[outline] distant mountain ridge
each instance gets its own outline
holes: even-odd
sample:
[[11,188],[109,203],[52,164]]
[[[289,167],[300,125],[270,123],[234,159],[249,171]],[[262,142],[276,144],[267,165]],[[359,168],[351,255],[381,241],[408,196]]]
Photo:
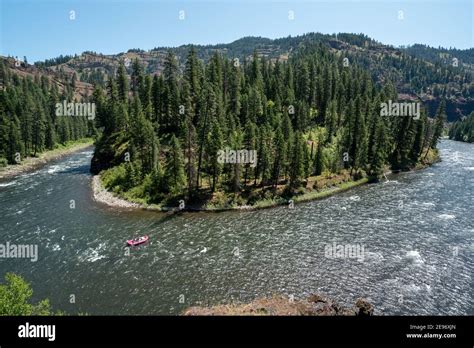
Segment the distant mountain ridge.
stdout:
[[399,48],[383,44],[363,34],[340,33],[334,34],[308,33],[303,35],[272,39],[261,37],[244,37],[227,44],[203,45],[182,45],[178,47],[157,47],[147,51],[139,49],[131,49],[126,52],[108,55],[88,51],[76,56],[61,56],[57,58],[35,63],[36,67],[44,73],[50,73],[69,82],[75,74],[78,81],[85,83],[83,92],[90,92],[89,84],[105,85],[108,76],[115,74],[120,64],[124,62],[130,74],[132,64],[127,64],[137,59],[144,67],[147,74],[162,74],[166,54],[170,49],[177,57],[180,68],[182,69],[189,49],[194,46],[198,58],[206,63],[216,53],[232,59],[238,59],[242,64],[250,60],[254,51],[260,56],[273,62],[287,60],[299,52],[318,45],[325,45],[342,57],[347,57],[349,64],[359,64],[371,71],[375,80],[382,84],[391,80],[400,92],[400,99],[422,99],[432,115],[442,97],[447,99],[448,120],[452,121],[469,114],[474,110],[474,49],[459,50],[455,49],[435,48],[419,44]]

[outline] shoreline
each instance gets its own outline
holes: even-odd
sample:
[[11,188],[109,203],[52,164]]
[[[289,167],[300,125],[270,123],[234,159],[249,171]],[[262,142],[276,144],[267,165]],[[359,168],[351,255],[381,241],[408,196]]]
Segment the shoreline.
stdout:
[[[282,198],[274,200],[260,201],[253,205],[249,205],[225,207],[201,207],[191,206],[181,209],[177,207],[168,207],[155,204],[149,205],[130,201],[122,197],[107,190],[102,184],[100,179],[100,175],[93,175],[91,185],[93,198],[95,201],[113,208],[129,210],[144,210],[167,213],[168,212],[176,213],[181,212],[211,212],[240,211],[252,211],[277,207],[289,204],[289,200]],[[347,181],[339,183],[334,186],[318,191],[314,190],[305,193],[301,195],[297,195],[291,198],[294,204],[307,202],[326,198],[362,185],[368,184],[372,182],[368,176],[355,181]],[[438,152],[426,162],[418,164],[408,171],[417,171],[427,168],[436,163],[442,161]],[[392,176],[401,172],[391,171],[384,172],[385,176]]]
[[4,168],[0,168],[0,182],[10,180],[22,174],[40,169],[50,162],[61,158],[65,156],[93,146],[94,141],[91,139],[86,141],[65,146],[65,147],[47,151],[40,154],[36,157],[26,157],[20,164],[14,165],[9,165]]
[[110,207],[123,208],[144,209],[144,206],[139,204],[128,201],[122,198],[118,197],[111,192],[106,189],[102,184],[100,180],[100,175],[92,175],[91,185],[93,196],[94,201],[110,206]]
[[[264,203],[253,205],[247,205],[232,207],[227,207],[207,208],[190,206],[182,209],[175,207],[167,207],[154,204],[148,205],[129,201],[107,190],[102,184],[100,180],[100,175],[94,175],[91,183],[93,199],[97,202],[107,205],[107,206],[121,209],[144,210],[160,212],[214,212],[237,211],[252,211],[271,208],[289,204],[288,200],[282,198],[274,201],[266,201]],[[292,198],[294,203],[301,203],[326,198],[338,193],[346,191],[352,188],[369,183],[369,178],[363,178],[356,181],[344,182],[334,187],[321,191],[312,191]]]
[[274,295],[270,297],[259,298],[247,303],[238,303],[220,304],[208,306],[192,306],[183,311],[181,315],[186,316],[289,316],[370,316],[374,315],[374,307],[366,298],[358,298],[352,306],[348,307],[341,306],[333,299],[323,295],[315,293],[304,299],[299,300],[281,295]]
[[[202,212],[213,212],[215,213],[229,211],[253,211],[263,209],[274,208],[279,206],[288,205],[290,201],[281,197],[275,200],[265,200],[259,201],[254,205],[247,205],[224,207],[216,207],[188,206],[184,208],[172,207],[168,207],[156,204],[146,204],[130,201],[114,193],[107,190],[102,184],[99,174],[93,176],[91,182],[92,194],[94,201],[101,203],[113,208],[132,210],[146,210],[165,213]],[[294,204],[307,202],[327,198],[339,193],[347,191],[353,188],[375,182],[369,177],[364,177],[358,180],[344,181],[319,191],[315,190],[299,195],[294,196],[290,199]],[[399,174],[399,173],[422,170],[427,168],[436,163],[442,161],[438,151],[433,151],[428,158],[406,171],[398,171],[390,170],[383,173],[385,177]]]

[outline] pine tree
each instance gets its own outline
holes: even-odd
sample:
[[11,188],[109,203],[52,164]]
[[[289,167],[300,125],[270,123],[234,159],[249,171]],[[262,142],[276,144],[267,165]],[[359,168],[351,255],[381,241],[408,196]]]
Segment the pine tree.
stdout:
[[317,176],[321,175],[323,171],[323,154],[322,149],[323,147],[321,142],[319,142],[317,148],[316,156],[315,160],[314,171],[314,175]]
[[258,152],[258,158],[257,165],[255,169],[255,180],[260,179],[261,186],[267,185],[271,177],[271,161],[270,154],[271,150],[270,146],[271,142],[269,131],[265,125],[260,127],[259,131]]
[[155,125],[155,128],[159,128],[159,122],[161,122],[162,116],[162,111],[163,109],[162,104],[162,100],[163,80],[156,75],[153,78],[152,89],[152,93],[151,100],[152,98],[153,116],[153,121]]
[[376,123],[374,128],[375,130],[374,136],[374,140],[372,143],[371,153],[372,153],[370,164],[369,175],[378,178],[383,174],[383,167],[386,160],[387,154],[387,144],[388,140],[386,132],[386,128],[384,123],[379,117],[375,118]]
[[353,168],[357,170],[365,166],[367,162],[367,131],[364,116],[361,110],[361,100],[359,96],[356,100],[355,109],[355,114],[353,134],[354,134],[351,150],[354,159],[353,164]]
[[190,94],[190,102],[191,110],[188,111],[188,114],[194,116],[199,101],[199,97],[201,92],[201,85],[200,81],[202,73],[200,69],[199,61],[198,61],[195,48],[192,46],[188,54],[184,72],[184,80],[188,83]]
[[223,150],[223,135],[220,128],[219,124],[216,119],[213,119],[211,126],[211,130],[208,135],[207,146],[207,151],[209,158],[209,167],[210,173],[212,180],[212,184],[211,191],[214,192],[217,184],[218,178],[222,170],[222,163],[219,162],[218,157],[218,151]]
[[33,156],[36,156],[38,152],[40,152],[44,150],[46,122],[43,108],[38,108],[34,115],[32,131],[32,136]]
[[198,142],[199,149],[198,156],[198,164],[196,180],[196,187],[199,188],[200,186],[200,175],[202,167],[204,151],[207,145],[209,127],[209,123],[216,117],[217,113],[217,106],[216,97],[212,88],[209,84],[205,83],[203,87],[204,91],[201,96],[200,104],[202,104],[199,115],[198,120],[198,131],[199,135]]
[[165,185],[164,189],[174,195],[181,194],[186,186],[186,180],[184,166],[184,161],[181,146],[178,138],[173,134],[170,141],[170,149],[167,155],[166,159],[165,172],[164,177]]
[[127,75],[127,73],[123,64],[122,62],[119,66],[118,71],[118,75],[117,79],[118,83],[118,93],[119,99],[123,102],[127,102],[128,100],[128,95],[129,85]]
[[435,118],[435,122],[434,131],[431,139],[430,146],[432,149],[436,148],[436,146],[442,134],[444,126],[444,123],[446,119],[446,101],[443,99],[440,103],[437,110]]
[[[249,120],[248,120],[245,126],[244,135],[244,144],[245,148],[249,151],[257,150],[256,143],[257,145],[256,138],[256,127],[254,123]],[[250,164],[245,164],[244,177],[244,185],[247,185],[248,175],[249,170],[250,168]]]
[[104,117],[103,121],[104,131],[105,134],[109,135],[117,131],[118,106],[119,99],[118,94],[117,86],[115,80],[110,79],[107,86],[107,90],[109,98],[107,101],[103,115]]
[[8,145],[6,152],[6,158],[10,164],[17,164],[17,154],[24,153],[23,145],[21,141],[21,137],[19,128],[18,124],[20,123],[16,116],[9,122]]
[[419,156],[421,156],[423,150],[423,146],[425,134],[425,125],[427,121],[427,117],[424,108],[422,108],[421,111],[421,116],[419,120],[415,121],[416,125],[416,134],[413,148],[410,152],[411,159],[414,164],[418,162]]
[[304,141],[303,154],[303,161],[304,173],[304,177],[305,179],[309,177],[311,173],[311,162],[312,162],[310,154],[306,141]]
[[239,67],[232,63],[232,69],[231,71],[229,91],[230,96],[229,105],[229,112],[238,117],[240,116],[241,98],[241,84],[240,71]]
[[308,65],[306,62],[302,62],[299,64],[299,68],[295,71],[297,71],[296,96],[297,99],[302,101],[309,102],[310,94],[310,82]]
[[[6,154],[8,146],[9,135],[10,127],[10,121],[6,114],[5,109],[5,93],[2,91],[0,91],[0,160],[3,161],[3,159],[7,157]],[[0,73],[4,65],[0,63]]]
[[[241,169],[242,165],[238,163],[231,164],[231,186],[234,193],[240,192],[241,186],[240,182],[241,180]],[[238,130],[233,131],[231,137],[231,141],[230,141],[232,149],[239,150],[242,148],[243,140],[243,135],[241,129],[236,129]]]
[[197,137],[196,130],[192,122],[191,117],[187,116],[185,124],[185,145],[186,167],[187,178],[188,188],[188,195],[191,196],[195,190],[196,182],[195,183],[197,173],[196,172],[196,158]]
[[143,87],[144,79],[144,73],[142,65],[140,63],[137,58],[133,61],[132,67],[131,82],[131,88],[134,93],[139,93],[141,88]]
[[139,98],[135,98],[134,101],[131,122],[131,133],[130,131],[131,142],[133,146],[137,151],[137,153],[132,153],[132,159],[143,162],[142,163],[143,174],[149,174],[154,168],[156,161],[155,157],[157,156],[156,149],[157,140],[151,122],[144,117]]
[[300,132],[296,132],[292,151],[291,160],[291,164],[289,172],[290,188],[297,188],[301,183],[301,181],[304,175],[304,149],[305,143]]
[[283,171],[286,160],[287,154],[287,145],[284,138],[283,134],[282,127],[279,127],[276,133],[274,140],[274,158],[272,176],[272,184],[273,188],[277,187],[279,179]]
[[326,142],[330,142],[336,131],[337,121],[337,111],[336,109],[337,105],[335,100],[334,100],[329,103],[328,110],[326,111],[325,128],[326,126],[327,135]]
[[182,125],[182,118],[179,112],[179,103],[178,72],[178,64],[175,55],[170,51],[167,55],[165,60],[163,73],[164,79],[164,94],[163,98],[164,116],[163,125],[167,131],[177,135]]

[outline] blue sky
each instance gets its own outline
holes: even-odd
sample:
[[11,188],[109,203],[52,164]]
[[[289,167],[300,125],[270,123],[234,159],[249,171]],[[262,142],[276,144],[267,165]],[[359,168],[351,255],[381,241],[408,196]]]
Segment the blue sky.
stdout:
[[[361,1],[341,0],[329,1],[231,0],[215,1],[189,0],[185,1],[127,0],[0,0],[0,55],[26,56],[29,62],[55,57],[61,54],[76,54],[88,50],[109,54],[127,51],[131,48],[149,49],[159,46],[175,46],[188,43],[201,44],[227,43],[245,36],[260,36],[275,38],[312,32],[332,33],[339,32],[363,33],[381,42],[397,46],[418,43],[447,47],[466,48],[473,47],[473,0],[421,0],[399,1],[383,0]],[[185,20],[179,20],[180,11],[185,11]],[[70,20],[70,11],[75,11],[75,20]],[[289,11],[293,11],[294,19],[289,19]],[[403,11],[403,19],[399,20],[399,11]]]

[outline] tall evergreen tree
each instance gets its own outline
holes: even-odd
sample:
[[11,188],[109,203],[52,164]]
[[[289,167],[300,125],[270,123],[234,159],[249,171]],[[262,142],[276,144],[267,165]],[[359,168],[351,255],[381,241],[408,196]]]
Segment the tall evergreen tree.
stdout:
[[213,193],[215,191],[218,179],[223,167],[219,160],[218,152],[223,149],[223,144],[224,142],[222,133],[219,124],[216,119],[213,119],[211,126],[211,130],[208,136],[207,145],[207,150],[209,157],[209,169],[212,180],[212,184],[211,189]]
[[440,103],[437,110],[435,118],[435,122],[434,131],[431,140],[430,146],[431,148],[435,148],[442,134],[444,126],[444,123],[446,119],[446,101],[443,99]]
[[172,135],[170,143],[171,143],[169,152],[166,158],[165,170],[164,177],[165,185],[164,189],[173,194],[181,194],[186,186],[186,179],[185,175],[184,162],[181,145],[178,139],[175,135]]
[[128,80],[127,73],[125,69],[125,67],[123,63],[122,62],[119,66],[117,74],[118,88],[118,93],[119,99],[123,102],[127,102],[128,98],[129,83]]
[[304,149],[305,143],[300,132],[296,132],[292,150],[291,165],[289,175],[290,183],[289,181],[290,188],[295,188],[300,185],[304,175]]
[[322,149],[323,147],[321,142],[319,142],[317,148],[316,157],[314,163],[315,163],[314,168],[314,175],[318,176],[322,174],[323,168],[323,154]]
[[164,118],[163,122],[166,130],[177,135],[185,118],[179,114],[179,101],[178,74],[178,64],[175,55],[170,51],[167,55],[165,60],[163,73],[164,79],[164,94],[163,98],[164,108]]

